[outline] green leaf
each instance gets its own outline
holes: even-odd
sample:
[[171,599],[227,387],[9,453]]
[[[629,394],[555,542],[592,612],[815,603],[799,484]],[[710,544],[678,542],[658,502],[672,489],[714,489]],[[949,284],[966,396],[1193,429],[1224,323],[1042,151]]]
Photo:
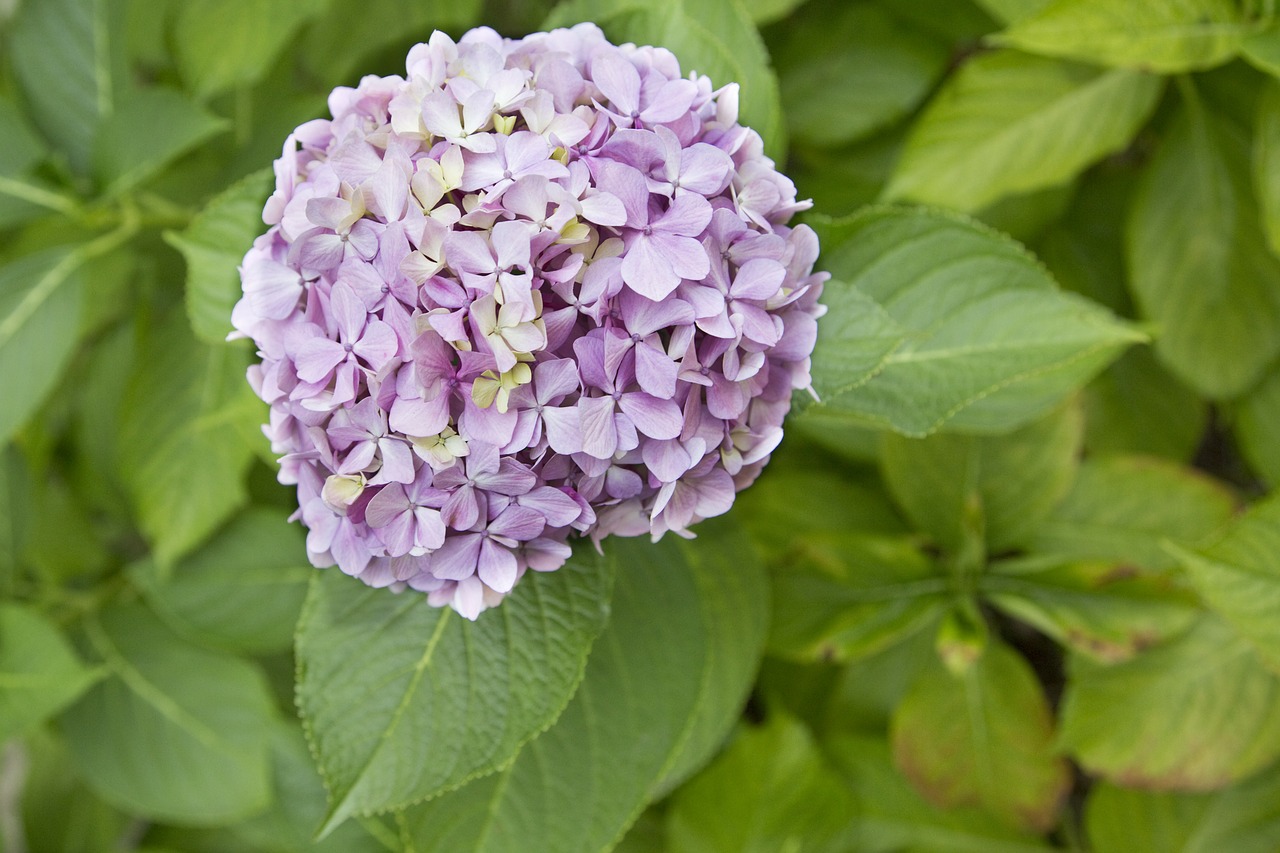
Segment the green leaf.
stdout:
[[385,853],[385,848],[356,822],[348,822],[318,843],[314,841],[315,828],[324,818],[325,790],[313,764],[304,735],[296,722],[274,724],[271,734],[272,789],[272,807],[266,812],[232,827],[233,832],[258,849],[282,853]]
[[1157,355],[1181,379],[1211,400],[1238,396],[1261,377],[1263,370],[1280,352],[1280,259],[1269,253],[1254,206],[1247,173],[1248,155],[1246,142],[1231,126],[1209,114],[1194,99],[1178,118],[1146,170],[1130,210],[1127,239],[1130,279],[1141,313],[1161,326],[1155,346]]
[[1139,71],[1102,69],[1006,51],[975,56],[950,78],[912,129],[897,168],[884,194],[887,199],[909,199],[973,212],[1001,197],[1064,183],[1107,154],[1125,148],[1150,115],[1162,92],[1162,79]]
[[921,797],[892,765],[889,746],[882,737],[841,734],[823,743],[828,755],[846,779],[857,798],[856,827],[858,844],[852,848],[861,851],[892,851],[909,850],[913,853],[1045,853],[1052,849],[1029,833],[1014,829],[985,811],[967,807],[937,808]]
[[1060,292],[1041,266],[1021,246],[969,220],[932,210],[878,207],[830,224],[816,223],[825,246],[823,262],[832,273],[879,303],[911,337],[888,356],[880,372],[849,394],[824,400],[824,407],[913,436],[923,436],[946,424],[955,429],[1004,431],[1035,420],[1142,336],[1097,306],[1074,295]]
[[743,5],[750,15],[754,23],[762,25],[785,18],[803,4],[806,0],[744,0]]
[[208,343],[222,343],[232,330],[231,313],[242,292],[238,266],[255,237],[264,230],[262,215],[264,201],[271,190],[271,171],[266,168],[241,180],[212,199],[182,232],[166,232],[165,240],[182,253],[187,265],[186,296],[187,315],[198,338]]
[[253,459],[253,442],[261,440],[258,426],[265,417],[265,407],[253,394],[244,377],[248,354],[243,349],[204,345],[193,338],[182,317],[171,315],[143,338],[136,360],[137,367],[123,399],[118,467],[134,506],[140,527],[152,546],[154,558],[165,568],[202,541],[239,508],[248,498],[242,479]]
[[530,573],[504,604],[471,623],[450,609],[432,608],[422,594],[392,595],[331,570],[315,578],[299,624],[297,703],[331,799],[323,831],[334,828],[349,816],[408,806],[508,764],[525,742],[556,721],[581,679],[589,649],[607,619],[612,567],[589,557],[585,547],[554,574]]
[[1030,17],[1045,8],[1052,0],[975,0],[976,4],[982,8],[996,20],[1004,24],[1010,24]]
[[99,853],[117,848],[129,822],[129,817],[110,806],[90,790],[76,772],[64,741],[51,728],[37,728],[8,747],[25,753],[27,772],[20,790],[21,826],[26,833],[27,849],[34,853]]
[[301,25],[322,11],[326,3],[322,0],[183,0],[173,28],[174,53],[184,80],[190,90],[203,98],[240,86],[253,85],[264,76],[281,50],[292,41]]
[[1241,451],[1253,470],[1272,486],[1280,485],[1280,369],[1273,369],[1269,375],[1245,397],[1237,403],[1235,433]]
[[619,565],[612,617],[594,647],[582,684],[555,726],[525,746],[510,767],[405,812],[400,822],[415,851],[599,851],[615,843],[648,802],[706,760],[740,713],[754,675],[766,625],[767,585],[740,529],[725,520],[700,524],[697,541],[690,543],[668,537],[658,543],[610,539],[608,549]]
[[188,824],[215,824],[246,816],[266,805],[269,795],[268,736],[275,711],[268,688],[259,670],[242,660],[189,645],[138,604],[116,606],[88,623],[89,639],[112,673],[62,716],[61,726],[76,765],[91,787],[105,800],[125,810],[161,821]]
[[133,92],[121,99],[112,113],[102,122],[95,144],[95,172],[107,196],[118,195],[140,185],[161,171],[171,162],[227,128],[228,122],[209,112],[177,91],[161,87],[154,87]]
[[965,805],[983,808],[1012,827],[1043,832],[1054,826],[1070,784],[1068,766],[1052,751],[1052,715],[1032,668],[1016,653],[992,637],[978,659],[959,677],[937,663],[923,672],[893,714],[890,733],[895,763],[927,799],[942,807]]
[[808,3],[780,29],[770,52],[777,66],[788,129],[797,141],[827,146],[850,142],[889,125],[911,112],[926,96],[945,69],[950,47],[916,30],[904,28],[889,13],[875,6],[827,1]]
[[1086,387],[1083,397],[1086,427],[1085,446],[1090,453],[1098,455],[1139,454],[1159,456],[1178,461],[1188,461],[1197,450],[1208,426],[1208,406],[1196,393],[1181,383],[1160,365],[1149,348],[1139,347],[1128,351]]
[[1232,0],[1054,0],[1038,13],[1017,23],[991,40],[1031,52],[1121,67],[1149,69],[1161,73],[1174,73],[1211,67],[1226,62],[1239,51],[1246,38],[1266,25]]
[[1240,784],[1212,794],[1178,794],[1127,790],[1106,783],[1092,789],[1085,808],[1085,827],[1095,853],[1270,853],[1280,846],[1280,770],[1279,766]]
[[400,0],[364,0],[358,4],[332,2],[324,15],[312,23],[302,36],[302,49],[309,69],[327,86],[337,84],[356,85],[361,70],[367,68],[370,55],[380,50],[394,48],[399,55],[397,59],[402,69],[404,55],[413,43],[427,40],[434,28],[457,33],[475,24],[480,15],[483,0],[417,0],[408,4]]
[[32,118],[43,135],[66,157],[75,171],[87,173],[99,125],[115,110],[117,95],[128,82],[123,56],[124,3],[120,0],[42,0],[22,3],[7,40],[12,52],[13,67],[31,108]]
[[1146,576],[1136,573],[1130,567],[1104,562],[1062,564],[1055,560],[1032,559],[997,562],[979,581],[983,598],[1016,619],[1026,622],[1074,651],[1105,664],[1126,660],[1145,648],[1167,640],[1188,628],[1200,613],[1196,598],[1175,585],[1170,578]]
[[936,619],[946,599],[949,583],[911,541],[865,534],[807,535],[799,553],[773,570],[774,614],[767,650],[773,655],[800,660],[849,661],[872,655],[904,639]]
[[24,257],[0,268],[0,375],[6,377],[4,406],[0,406],[0,445],[7,443],[32,415],[59,379],[74,353],[77,344],[82,303],[83,280],[77,273],[83,258],[79,253],[62,249],[52,249]]
[[1273,25],[1267,29],[1249,37],[1244,43],[1242,51],[1243,58],[1256,68],[1275,77],[1280,78],[1280,25]]
[[769,63],[769,55],[761,38],[740,0],[570,0],[559,5],[548,18],[545,28],[568,26],[581,21],[596,21],[614,43],[648,44],[668,48],[679,60],[684,74],[692,72],[708,76],[715,87],[739,84],[740,123],[757,131],[764,140],[766,154],[781,162],[786,151],[786,133],[777,80]]
[[952,554],[962,551],[971,532],[982,538],[990,552],[1000,552],[1025,544],[1037,526],[1070,490],[1077,469],[1083,423],[1079,406],[1071,404],[1007,435],[983,437],[941,433],[920,440],[885,434],[881,456],[883,478],[899,504],[916,525]]
[[[44,145],[29,126],[26,118],[18,107],[7,97],[0,97],[0,138],[6,142],[0,149],[0,177],[13,177],[23,173],[43,159],[44,153]],[[0,192],[4,192],[3,184],[0,184]]]
[[152,608],[176,632],[202,645],[234,651],[258,653],[285,651],[291,647],[295,627],[314,569],[308,564],[302,529],[286,523],[283,512],[255,509],[237,519],[199,551],[181,561],[166,573],[150,560],[134,566],[129,576],[142,590]]
[[1280,677],[1264,668],[1252,647],[1222,622],[1207,614],[1195,627],[1174,641],[1143,652],[1129,661],[1105,667],[1073,656],[1061,713],[1060,745],[1070,751],[1082,768],[1122,785],[1163,790],[1209,790],[1240,780],[1273,762],[1280,754]]
[[1123,562],[1151,572],[1171,569],[1176,562],[1161,545],[1166,540],[1193,544],[1225,525],[1235,513],[1236,498],[1226,486],[1199,471],[1154,458],[1136,457],[1091,458],[1081,466],[1074,488],[1052,514],[1037,530],[1029,549],[1033,552],[1071,560]]
[[857,288],[842,281],[832,280],[824,285],[823,301],[828,310],[818,327],[818,340],[812,360],[811,374],[814,387],[822,402],[837,404],[843,398],[850,396],[885,367],[889,358],[908,338],[908,333],[873,299]]
[[39,613],[18,604],[0,603],[0,742],[19,735],[53,715],[79,697],[102,674],[84,666],[58,628]]
[[1275,619],[1280,606],[1280,496],[1274,496],[1250,508],[1250,512],[1230,526],[1222,537],[1206,547],[1195,549],[1171,547],[1197,590],[1208,605],[1254,645],[1262,659],[1276,669],[1280,669],[1280,620]]
[[1280,253],[1280,80],[1272,80],[1265,88],[1258,102],[1252,158],[1253,170],[1253,186],[1260,212],[1263,229],[1269,245],[1273,252]]
[[808,731],[799,723],[781,714],[772,714],[763,728],[744,728],[716,761],[674,794],[667,812],[668,849],[673,853],[716,853],[720,851],[741,851],[745,853],[774,853],[779,850],[802,849],[808,853],[848,851],[854,801],[840,777],[828,767]]

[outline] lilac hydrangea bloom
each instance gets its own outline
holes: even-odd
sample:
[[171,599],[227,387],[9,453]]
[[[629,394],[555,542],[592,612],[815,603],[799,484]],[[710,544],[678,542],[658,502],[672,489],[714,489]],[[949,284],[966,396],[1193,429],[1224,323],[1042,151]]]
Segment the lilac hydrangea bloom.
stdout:
[[480,28],[455,41],[439,32],[409,52],[405,77],[370,77],[330,95],[332,119],[307,122],[291,134],[276,165],[276,188],[263,213],[270,230],[255,241],[242,266],[244,296],[233,313],[236,335],[256,341],[262,361],[250,369],[250,383],[272,409],[266,432],[281,455],[280,481],[296,485],[310,558],[380,587],[416,590],[472,619],[501,600],[527,570],[554,571],[569,557],[569,537],[677,533],[730,508],[736,492],[754,480],[779,442],[793,391],[807,388],[825,273],[812,271],[819,249],[811,228],[786,225],[793,213],[808,206],[764,154],[759,135],[737,123],[737,85],[715,90],[705,76],[681,77],[677,60],[662,48],[611,45],[593,24],[512,40]]

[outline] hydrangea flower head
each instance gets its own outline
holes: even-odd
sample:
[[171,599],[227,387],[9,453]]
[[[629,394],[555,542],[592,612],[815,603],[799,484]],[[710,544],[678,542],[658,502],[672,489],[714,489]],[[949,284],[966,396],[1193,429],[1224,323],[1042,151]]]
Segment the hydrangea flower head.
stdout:
[[280,481],[296,485],[310,558],[380,587],[412,588],[472,619],[500,601],[527,570],[554,571],[568,558],[570,536],[688,534],[689,525],[729,510],[736,491],[753,481],[780,440],[793,389],[807,389],[824,273],[812,272],[819,248],[812,229],[785,224],[805,204],[764,153],[760,136],[737,123],[737,86],[716,90],[705,76],[682,76],[676,57],[662,48],[611,45],[593,24],[510,40],[477,28],[456,42],[439,32],[409,52],[405,77],[370,77],[330,94],[331,119],[307,122],[290,135],[275,166],[276,188],[263,213],[270,230],[256,240],[241,267],[244,294],[232,315],[237,334],[254,339],[261,357],[248,379],[272,410],[267,432],[281,458]]

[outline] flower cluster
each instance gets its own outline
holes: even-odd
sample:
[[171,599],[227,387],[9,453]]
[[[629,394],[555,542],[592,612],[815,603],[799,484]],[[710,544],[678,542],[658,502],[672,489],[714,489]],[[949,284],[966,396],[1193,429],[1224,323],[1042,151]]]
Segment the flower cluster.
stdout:
[[249,370],[253,389],[272,406],[267,433],[282,458],[280,480],[296,486],[311,559],[379,586],[410,587],[472,619],[507,594],[525,570],[554,571],[569,557],[569,535],[683,534],[693,522],[725,512],[778,444],[793,390],[807,388],[824,274],[811,271],[819,249],[812,229],[784,225],[804,204],[766,156],[759,135],[737,123],[737,86],[714,90],[705,76],[682,77],[677,58],[662,48],[611,45],[593,24],[511,40],[480,28],[455,41],[438,32],[408,53],[406,77],[370,77],[330,95],[332,119],[306,122],[287,139],[263,219],[270,226],[242,263],[243,295],[232,316],[237,333],[256,341],[262,361]]

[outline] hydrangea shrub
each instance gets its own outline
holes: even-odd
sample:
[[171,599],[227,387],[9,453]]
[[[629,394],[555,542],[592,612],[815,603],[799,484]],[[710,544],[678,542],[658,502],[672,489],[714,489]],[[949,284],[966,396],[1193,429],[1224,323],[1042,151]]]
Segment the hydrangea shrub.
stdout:
[[322,851],[1081,850],[1272,850],[1280,847],[1280,503],[1280,60],[1280,19],[1271,0],[363,0],[8,0],[0,5],[0,841],[4,851]]

